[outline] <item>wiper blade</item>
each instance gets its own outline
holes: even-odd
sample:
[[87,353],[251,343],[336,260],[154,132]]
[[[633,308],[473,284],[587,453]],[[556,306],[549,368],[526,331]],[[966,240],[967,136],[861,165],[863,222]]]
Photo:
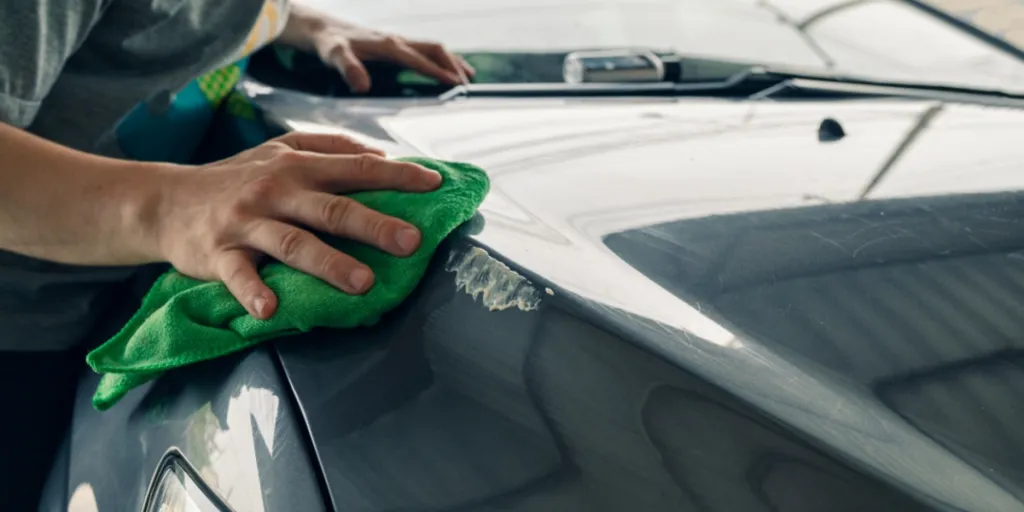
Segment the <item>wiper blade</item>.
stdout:
[[752,67],[721,80],[715,80],[695,82],[667,82],[577,83],[475,84],[466,84],[457,86],[438,97],[443,102],[465,97],[565,97],[638,96],[685,96],[692,95],[726,97],[746,97],[782,83],[788,77],[764,72],[762,68]]
[[771,86],[751,95],[749,99],[772,99],[822,97],[897,97],[938,101],[971,103],[1018,108],[1024,108],[1024,95],[991,90],[932,85],[897,83],[856,79],[792,75]]
[[462,97],[532,97],[555,96],[581,96],[652,95],[672,94],[675,85],[667,81],[655,83],[618,83],[596,84],[535,83],[513,84],[465,84],[456,86],[439,96],[440,101],[447,101]]
[[731,74],[699,73],[686,73],[687,65],[700,66],[716,65],[716,61],[680,58],[680,74],[677,81],[645,82],[479,84],[460,85],[441,95],[438,100],[445,101],[468,97],[542,97],[703,96],[724,98],[765,99],[795,98],[892,97],[985,104],[1020,108],[1024,107],[1024,95],[1000,91],[938,85],[877,81],[834,74],[825,74],[753,65],[739,65],[735,63],[721,63],[721,70],[734,70]]

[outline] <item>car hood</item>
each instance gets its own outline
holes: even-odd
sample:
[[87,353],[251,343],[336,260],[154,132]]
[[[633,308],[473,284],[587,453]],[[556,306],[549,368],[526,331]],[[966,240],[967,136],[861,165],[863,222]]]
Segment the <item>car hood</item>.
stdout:
[[471,162],[488,170],[493,186],[470,240],[557,296],[566,297],[616,330],[748,403],[820,445],[913,493],[964,510],[1018,510],[1024,482],[1024,442],[1018,423],[1024,379],[1024,183],[1024,110],[964,104],[899,100],[754,102],[710,99],[470,99],[446,103],[410,100],[338,101],[250,86],[250,93],[270,117],[293,129],[346,133],[387,149],[393,155],[418,155]]

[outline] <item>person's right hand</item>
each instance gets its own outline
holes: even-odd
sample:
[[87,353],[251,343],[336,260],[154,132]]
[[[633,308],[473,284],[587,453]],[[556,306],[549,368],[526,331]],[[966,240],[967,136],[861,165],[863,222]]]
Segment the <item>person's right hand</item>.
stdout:
[[378,151],[339,135],[291,133],[225,160],[203,166],[172,171],[161,185],[160,200],[155,212],[156,242],[162,259],[170,262],[179,272],[198,279],[222,281],[252,316],[266,320],[275,312],[278,300],[256,272],[260,257],[266,255],[319,278],[349,294],[364,294],[373,284],[373,274],[367,266],[322,242],[304,227],[370,244],[396,256],[408,256],[417,250],[421,238],[418,230],[406,222],[382,214],[337,194],[370,189],[391,189],[412,192],[424,192],[436,189],[442,182],[440,174],[415,164],[388,160]]

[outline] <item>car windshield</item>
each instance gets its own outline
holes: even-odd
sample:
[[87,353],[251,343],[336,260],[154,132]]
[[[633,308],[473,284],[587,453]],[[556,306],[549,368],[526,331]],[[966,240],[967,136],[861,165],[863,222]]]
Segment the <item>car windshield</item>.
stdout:
[[[920,2],[879,0],[435,0],[313,0],[315,5],[339,16],[412,37],[438,40],[466,56],[480,70],[479,83],[562,82],[562,57],[569,51],[638,47],[696,57],[786,68],[886,82],[935,85],[1024,93],[1024,52],[1013,41],[1024,40],[1024,5],[1017,0],[927,0]],[[974,23],[973,28],[956,24],[929,9],[937,9]],[[978,32],[985,32],[994,42]]]

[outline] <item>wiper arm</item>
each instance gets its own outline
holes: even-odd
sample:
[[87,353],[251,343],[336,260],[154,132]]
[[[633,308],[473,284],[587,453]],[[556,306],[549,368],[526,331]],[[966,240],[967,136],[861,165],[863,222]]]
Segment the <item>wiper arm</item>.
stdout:
[[[568,81],[564,83],[472,84],[458,86],[441,95],[438,100],[447,101],[465,97],[591,97],[614,96],[703,96],[758,99],[825,97],[831,98],[854,97],[900,97],[942,101],[957,101],[1024,108],[1024,95],[1000,91],[951,86],[880,81],[778,66],[770,67],[709,59],[691,58],[674,54],[659,54],[662,81],[603,81],[616,77],[614,70],[610,73],[604,71],[601,60],[587,68],[599,70],[598,79]],[[636,52],[640,54],[651,55],[651,52]]]
[[835,77],[823,77],[792,75],[771,86],[751,95],[750,99],[773,99],[817,97],[897,97],[948,102],[958,102],[1024,108],[1024,95],[996,91],[946,86],[897,83]]
[[764,72],[762,67],[750,67],[723,79],[691,82],[668,82],[580,83],[475,84],[468,84],[456,86],[440,96],[438,100],[447,101],[465,97],[566,97],[639,96],[692,96],[747,97],[782,83],[788,77]]

